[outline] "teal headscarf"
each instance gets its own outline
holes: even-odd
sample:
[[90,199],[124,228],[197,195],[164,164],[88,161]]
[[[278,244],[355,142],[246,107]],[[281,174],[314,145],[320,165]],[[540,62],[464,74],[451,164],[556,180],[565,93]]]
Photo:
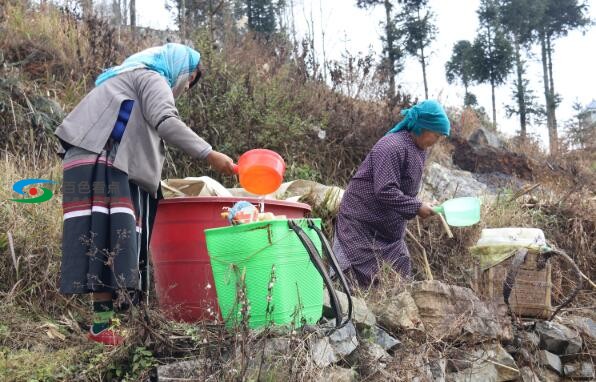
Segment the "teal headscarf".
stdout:
[[191,73],[195,71],[200,61],[200,54],[195,50],[185,45],[174,43],[169,43],[164,45],[147,49],[137,53],[127,58],[121,65],[110,68],[103,72],[97,79],[95,83],[97,86],[120,73],[140,68],[146,68],[157,72],[164,77],[173,90],[177,84],[189,77]]
[[416,135],[420,135],[423,129],[429,130],[443,135],[448,136],[450,132],[450,122],[442,106],[436,100],[426,100],[408,109],[402,110],[400,114],[404,115],[404,119],[387,132],[387,134],[394,133],[402,130],[411,131]]

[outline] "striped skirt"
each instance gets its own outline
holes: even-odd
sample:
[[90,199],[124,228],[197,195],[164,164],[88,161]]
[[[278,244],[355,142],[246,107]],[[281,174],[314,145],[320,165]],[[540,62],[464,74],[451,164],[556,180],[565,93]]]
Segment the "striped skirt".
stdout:
[[156,207],[156,200],[133,183],[129,182],[127,174],[113,167],[112,163],[117,150],[117,143],[110,141],[102,153],[96,154],[74,146],[67,150],[63,163],[64,170],[63,183],[63,236],[60,291],[66,294],[78,294],[94,292],[108,292],[145,290],[148,281],[142,271],[146,271],[148,247],[153,218]]

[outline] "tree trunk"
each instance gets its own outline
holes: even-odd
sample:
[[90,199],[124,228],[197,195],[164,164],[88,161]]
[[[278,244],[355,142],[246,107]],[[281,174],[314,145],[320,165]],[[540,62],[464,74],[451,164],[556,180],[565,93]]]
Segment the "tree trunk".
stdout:
[[422,45],[421,47],[421,54],[420,61],[422,66],[423,78],[424,83],[425,99],[428,99],[428,88],[426,70],[426,64],[425,60],[424,49]]
[[134,39],[136,39],[136,0],[130,0],[130,26],[133,38]]
[[552,61],[551,52],[552,54],[551,39],[547,34],[546,40],[547,46],[546,46],[548,65],[550,98],[551,102],[551,112],[552,134],[556,144],[555,154],[557,154],[559,150],[558,143],[558,132],[556,114],[556,102],[554,84],[553,74],[552,69]]
[[320,16],[321,29],[322,39],[322,50],[323,58],[322,69],[323,77],[325,84],[327,81],[327,77],[326,73],[327,69],[326,52],[325,41],[325,27],[323,21],[323,17],[322,0],[319,0]]
[[393,48],[394,42],[394,36],[392,30],[391,10],[392,6],[390,0],[385,0],[384,2],[386,17],[386,34],[387,52],[389,80],[389,89],[388,93],[391,104],[396,94],[395,77],[396,76],[395,69],[395,56]]
[[551,155],[555,155],[557,152],[557,139],[556,132],[553,128],[553,124],[552,120],[553,116],[551,110],[552,105],[551,96],[549,76],[548,77],[547,59],[546,36],[543,30],[540,35],[541,53],[542,58],[543,74],[544,91],[545,97],[545,101],[547,116],[547,125],[549,136],[549,151]]
[[493,116],[493,130],[497,131],[496,130],[496,104],[495,91],[495,87],[494,80],[491,79],[491,88]]
[[179,12],[179,27],[180,37],[184,40],[186,37],[187,22],[186,17],[186,1],[188,0],[182,0],[180,1]]
[[[425,94],[425,99],[428,99],[428,88],[426,72],[426,63],[424,51],[424,44],[422,40],[420,43],[420,61],[422,66],[423,78]],[[417,11],[418,13],[418,20],[420,23],[420,11],[419,7]]]
[[520,122],[520,136],[523,143],[526,138],[526,118],[525,87],[523,81],[523,63],[521,59],[520,45],[517,37],[514,37],[515,52],[515,56],[517,72],[517,97]]
[[296,57],[297,54],[297,45],[296,30],[295,26],[294,7],[294,1],[290,0],[291,16],[292,20],[291,23],[293,47],[293,50]]
[[[493,121],[492,127],[496,132],[496,111],[495,88],[495,83],[492,66],[490,72],[491,93],[492,99],[492,109],[493,113],[492,117]],[[490,26],[487,26],[488,47],[489,51],[489,57],[493,58],[492,57],[493,50],[492,49],[492,44],[493,42],[491,38],[491,31]]]
[[210,41],[211,45],[215,44],[215,29],[214,18],[216,11],[214,8],[213,4],[213,0],[209,0],[209,12],[208,16],[209,30]]

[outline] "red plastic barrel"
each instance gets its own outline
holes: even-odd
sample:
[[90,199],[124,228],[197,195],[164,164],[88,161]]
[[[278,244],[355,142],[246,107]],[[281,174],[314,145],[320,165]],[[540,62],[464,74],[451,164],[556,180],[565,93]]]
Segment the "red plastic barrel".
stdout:
[[[240,200],[245,200],[257,205],[261,199],[255,198],[217,197],[185,197],[161,200],[159,205],[154,225],[150,247],[153,266],[156,292],[160,308],[168,318],[180,321],[190,322],[219,320],[220,316],[210,262],[205,242],[204,230],[229,225],[228,221],[221,217],[222,207],[231,207]],[[289,218],[303,218],[311,209],[309,205],[301,203],[272,200],[265,200],[265,211],[278,215],[285,215]]]

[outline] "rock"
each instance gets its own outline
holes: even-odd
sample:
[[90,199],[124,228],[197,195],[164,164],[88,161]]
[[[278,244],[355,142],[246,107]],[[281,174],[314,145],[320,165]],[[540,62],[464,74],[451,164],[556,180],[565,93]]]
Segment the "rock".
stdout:
[[[359,343],[354,325],[350,322],[344,327],[338,330],[334,331],[331,335],[327,336],[316,335],[311,338],[309,342],[310,350],[313,361],[320,367],[325,367],[336,362],[352,353],[357,347]],[[334,327],[334,320],[323,325],[324,330]]]
[[[368,308],[367,304],[363,299],[356,297],[352,297],[352,304],[353,310],[352,319],[358,328],[365,327],[372,328],[376,323],[376,317]],[[323,311],[324,316],[328,318],[335,318],[334,313],[332,309],[328,292],[325,290],[324,294]],[[335,291],[337,295],[344,313],[347,313],[348,309],[348,301],[347,297],[343,292]]]
[[472,144],[461,137],[454,136],[449,140],[455,147],[453,154],[453,163],[464,170],[476,173],[493,173],[497,172],[511,175],[515,175],[523,179],[532,180],[533,174],[530,162],[525,155],[486,145],[478,144]]
[[536,333],[532,332],[521,332],[519,336],[520,341],[523,346],[528,347],[532,349],[537,349],[539,348],[540,340],[539,336]]
[[563,368],[563,373],[566,377],[571,378],[575,380],[591,380],[595,377],[593,365],[591,362],[583,361],[585,362],[578,362],[570,364],[565,364]]
[[552,353],[559,355],[573,355],[581,352],[582,344],[582,340],[578,333],[564,325],[550,321],[540,321],[536,323],[536,332],[540,338],[540,348],[547,350]]
[[446,382],[446,370],[447,360],[442,358],[443,359],[433,360],[429,361],[429,366],[431,374],[432,374],[433,382]]
[[364,341],[366,342],[361,342],[357,349],[346,359],[353,364],[358,364],[362,362],[379,363],[385,364],[391,360],[391,356],[380,346],[375,343]]
[[494,148],[500,149],[505,148],[505,143],[496,133],[483,128],[479,128],[472,133],[468,139],[469,143],[474,146],[490,146]]
[[390,351],[402,343],[399,340],[390,335],[385,331],[381,327],[375,326],[372,332],[371,338],[374,342],[382,347],[386,351]]
[[578,316],[570,316],[565,319],[565,324],[569,325],[578,331],[584,336],[592,341],[596,342],[596,322],[590,318],[586,317]]
[[520,378],[521,382],[541,382],[537,375],[532,370],[531,368],[526,366],[527,367],[522,367],[520,370]]
[[550,369],[546,369],[542,370],[539,370],[539,376],[541,381],[544,382],[559,382],[561,381],[561,377],[554,371]]
[[420,317],[416,303],[409,292],[402,292],[379,306],[375,307],[375,311],[378,321],[386,328],[395,333],[401,330],[424,330],[424,326]]
[[157,366],[157,380],[160,382],[170,382],[183,380],[187,382],[200,382],[205,380],[204,372],[206,363],[205,359],[196,359],[192,360],[182,361],[164,365]]
[[423,324],[427,334],[436,339],[463,341],[470,343],[479,343],[486,340],[493,339],[511,340],[507,321],[500,322],[498,317],[468,288],[444,284],[439,281],[432,281],[414,282],[411,286],[410,293],[417,307],[419,316]]
[[470,367],[455,373],[447,374],[447,381],[462,382],[508,381],[516,380],[520,375],[519,371],[512,357],[498,344],[494,344],[477,348],[471,352],[466,352],[468,360],[471,364]]
[[554,371],[559,375],[562,375],[563,371],[562,364],[560,358],[555,354],[549,352],[545,350],[541,350],[538,354],[538,358],[539,364],[548,368]]
[[358,347],[351,355],[347,357],[347,361],[352,365],[357,365],[358,369],[362,377],[367,377],[372,375],[380,370],[385,368],[388,362],[390,362],[392,358],[382,347],[374,343],[368,342],[362,342]]
[[339,357],[343,357],[348,355],[352,353],[357,347],[359,343],[357,337],[356,330],[353,324],[350,322],[344,327],[340,329],[335,331],[329,336],[329,340],[336,353]]
[[334,366],[335,367],[325,368],[323,371],[322,376],[322,380],[332,382],[353,382],[357,381],[357,374],[355,370],[351,369]]
[[326,367],[332,364],[337,362],[339,360],[333,348],[332,348],[328,337],[324,337],[322,338],[314,339],[310,341],[310,354],[314,363],[320,367]]
[[424,190],[436,199],[442,200],[447,196],[451,197],[472,196],[484,195],[487,191],[487,186],[475,179],[473,175],[469,172],[445,167],[433,161],[428,168],[426,177],[424,179]]
[[265,359],[271,359],[278,356],[287,356],[291,351],[291,344],[290,339],[286,338],[270,338],[265,340],[263,355]]
[[496,195],[504,189],[514,189],[512,190],[520,189],[528,185],[528,182],[521,180],[515,176],[502,173],[498,172],[494,172],[490,173],[476,173],[472,174],[473,178],[487,187],[487,194],[492,194]]

